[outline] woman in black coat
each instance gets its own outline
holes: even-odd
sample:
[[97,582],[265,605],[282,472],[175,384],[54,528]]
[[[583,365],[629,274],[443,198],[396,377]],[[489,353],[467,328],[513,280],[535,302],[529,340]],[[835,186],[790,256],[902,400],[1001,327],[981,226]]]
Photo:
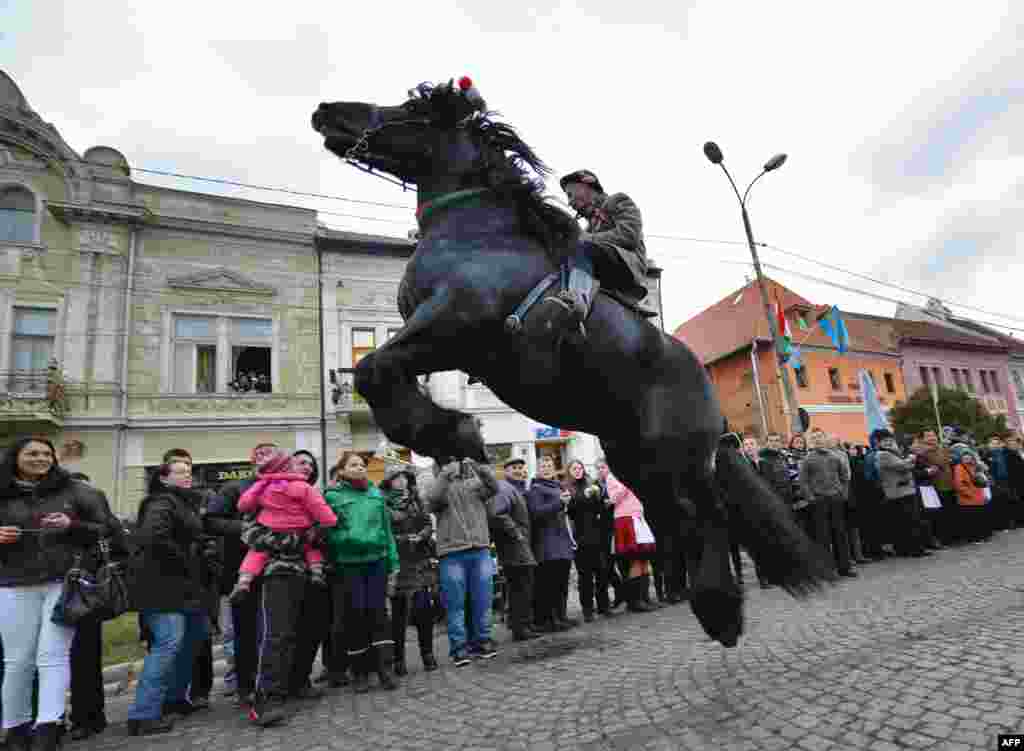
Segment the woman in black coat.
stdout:
[[135,541],[138,547],[133,564],[133,600],[151,644],[138,683],[135,701],[129,711],[129,729],[134,736],[169,732],[173,724],[163,717],[169,710],[189,714],[188,690],[197,649],[209,635],[208,607],[210,595],[204,586],[205,575],[202,557],[203,523],[200,517],[201,497],[191,489],[192,469],[188,460],[178,459],[161,466],[151,479],[148,494],[140,505]]
[[[58,746],[66,693],[70,684],[70,651],[75,628],[53,623],[52,614],[61,594],[63,578],[80,556],[83,567],[96,569],[96,541],[107,533],[108,518],[104,496],[84,483],[76,482],[58,466],[55,449],[49,439],[24,437],[13,444],[0,464],[0,613],[0,638],[4,644],[5,662],[3,685],[4,728],[8,729],[8,749],[48,751]],[[38,707],[33,719],[33,680],[38,672]],[[35,746],[31,735],[35,719]]]

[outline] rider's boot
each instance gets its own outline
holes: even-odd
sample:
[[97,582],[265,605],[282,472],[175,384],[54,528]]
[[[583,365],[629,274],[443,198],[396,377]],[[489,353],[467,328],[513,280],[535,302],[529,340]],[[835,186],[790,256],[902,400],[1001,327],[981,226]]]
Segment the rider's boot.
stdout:
[[573,260],[570,264],[570,269],[567,288],[561,291],[558,297],[567,307],[570,313],[570,329],[577,329],[585,333],[584,322],[589,314],[591,305],[598,286],[591,270]]

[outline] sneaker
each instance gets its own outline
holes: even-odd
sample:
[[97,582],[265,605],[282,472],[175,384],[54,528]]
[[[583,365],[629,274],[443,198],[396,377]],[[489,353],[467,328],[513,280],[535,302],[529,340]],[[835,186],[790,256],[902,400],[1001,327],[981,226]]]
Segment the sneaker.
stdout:
[[467,652],[463,651],[459,651],[452,656],[452,660],[455,667],[462,667],[471,664],[472,661]]
[[427,672],[432,672],[437,670],[439,666],[437,661],[435,657],[431,654],[427,655],[424,655],[422,659],[423,663],[424,670]]
[[496,647],[496,643],[492,640],[485,640],[480,646],[474,656],[477,659],[487,660],[492,659],[498,655],[498,651]]
[[596,619],[593,613],[588,612],[583,615],[583,621],[586,623],[591,623]]
[[250,722],[255,725],[265,728],[281,724],[287,719],[283,709],[283,701],[275,697],[263,698],[259,697],[249,706],[247,715]]

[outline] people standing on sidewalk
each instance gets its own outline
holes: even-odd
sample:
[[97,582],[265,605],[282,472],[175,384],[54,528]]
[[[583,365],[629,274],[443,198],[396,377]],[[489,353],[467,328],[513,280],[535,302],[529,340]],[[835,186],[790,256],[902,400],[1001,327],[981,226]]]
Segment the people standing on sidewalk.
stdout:
[[132,735],[149,735],[169,732],[174,725],[167,715],[173,713],[189,714],[192,709],[187,697],[193,666],[199,646],[209,636],[209,620],[206,610],[207,595],[204,591],[203,566],[200,551],[204,531],[200,513],[200,496],[192,490],[192,465],[183,458],[164,465],[151,477],[147,495],[141,502],[134,539],[138,549],[133,564],[133,601],[150,644],[138,682],[135,700],[129,711],[129,728]]
[[258,606],[263,620],[251,721],[262,726],[277,723],[289,696],[308,699],[319,693],[308,685],[308,668],[297,686],[293,684],[297,638],[308,586],[323,587],[323,555],[316,544],[320,530],[334,528],[338,519],[316,488],[308,483],[305,475],[291,471],[293,459],[289,453],[278,450],[262,464],[259,479],[244,492],[237,505],[239,512],[254,517],[243,535],[250,548],[240,567],[239,581],[232,602],[252,596],[251,585],[256,576],[262,580]]
[[607,577],[609,553],[606,536],[611,509],[604,503],[600,486],[588,476],[582,461],[574,460],[569,464],[565,488],[571,495],[568,506],[568,515],[573,524],[577,547],[575,559],[578,577],[578,592],[585,622],[593,622],[595,611],[600,615],[607,617],[611,615]]
[[614,554],[614,504],[608,493],[608,478],[611,472],[605,458],[599,458],[595,464],[597,476],[597,483],[601,490],[601,500],[609,510],[605,517],[606,527],[603,533],[605,549],[608,553],[607,573],[606,577],[613,591],[613,598],[609,608],[613,612],[625,605],[629,599],[626,590],[623,577],[619,567],[620,562]]
[[327,502],[338,518],[338,524],[328,531],[328,555],[337,575],[333,584],[341,590],[333,592],[334,623],[342,627],[347,659],[353,673],[353,686],[356,693],[369,692],[369,674],[376,671],[381,688],[393,690],[399,686],[393,674],[394,642],[387,610],[389,578],[399,570],[399,558],[386,502],[379,489],[368,479],[365,460],[355,451],[345,451],[339,459],[336,484],[328,488],[325,495]]
[[948,449],[941,444],[937,431],[928,429],[922,432],[920,439],[920,446],[918,454],[927,465],[937,469],[932,475],[932,483],[940,499],[942,509],[927,513],[933,523],[934,532],[942,544],[947,545],[957,541],[958,537],[958,504],[953,482],[952,458]]
[[[71,685],[70,738],[75,741],[82,740],[103,732],[107,726],[105,692],[102,672],[103,622],[96,616],[83,619],[77,624],[70,655]],[[107,534],[112,554],[116,556],[127,556],[128,548],[123,526],[112,512],[104,494],[97,490],[108,519],[108,529]],[[71,477],[93,487],[89,477],[81,473],[72,473]]]
[[526,491],[527,468],[525,460],[519,457],[512,457],[504,463],[505,480],[498,480],[499,491],[494,498],[489,522],[492,537],[505,578],[507,590],[507,623],[515,641],[523,641],[536,638],[540,635],[533,629],[534,576],[537,565],[532,549],[531,521],[525,495]]
[[[299,618],[289,693],[289,699],[315,699],[323,697],[323,690],[313,685],[311,675],[318,650],[325,650],[324,665],[329,665],[330,653],[331,613],[330,588],[327,584],[332,576],[329,563],[325,555],[323,563],[326,582],[313,581],[312,577],[306,576],[305,593]],[[304,478],[307,484],[318,489],[319,469],[316,458],[308,450],[298,450],[293,453],[291,470]],[[317,533],[315,544],[322,550],[326,550],[326,539],[322,531]]]
[[872,432],[872,438],[878,447],[878,464],[880,479],[886,501],[887,514],[896,553],[905,556],[921,557],[928,554],[922,533],[921,512],[921,502],[914,478],[914,471],[917,464],[916,456],[904,457],[893,434],[889,430],[879,429]]
[[971,451],[963,451],[953,468],[954,487],[959,507],[959,522],[964,536],[967,541],[975,543],[991,538],[992,530],[988,508],[986,504],[985,490],[988,481],[978,467],[977,459]]
[[447,626],[450,656],[456,668],[468,665],[474,658],[491,659],[497,655],[496,646],[491,636],[491,610],[493,602],[494,562],[490,553],[489,519],[499,487],[492,469],[468,459],[461,462],[452,459],[435,463],[436,478],[424,495],[424,499],[436,517],[436,544],[440,565],[440,584],[447,615]]
[[644,518],[643,505],[630,489],[610,473],[607,477],[608,495],[613,505],[614,527],[614,553],[623,563],[625,581],[623,585],[627,598],[627,607],[630,612],[650,612],[655,609],[647,601],[651,568],[649,561],[650,556],[656,553],[656,545],[652,534],[649,541],[644,537],[650,530]]
[[545,455],[539,459],[537,476],[532,481],[527,496],[527,501],[532,524],[532,539],[535,557],[538,563],[534,594],[534,618],[536,630],[542,632],[564,631],[579,624],[567,618],[563,612],[563,604],[568,591],[571,565],[574,556],[573,543],[567,524],[566,512],[570,495],[556,478],[556,470],[553,457]]
[[[788,464],[788,458],[782,448],[782,436],[777,433],[770,433],[766,438],[766,445],[758,453],[757,470],[782,501],[787,509],[792,509],[794,495]],[[766,588],[771,586],[763,577],[755,562],[755,570],[761,587]]]
[[[81,556],[86,568],[99,565],[95,546],[99,539],[111,535],[111,519],[105,497],[90,485],[74,480],[58,465],[56,449],[49,440],[42,438],[22,438],[14,442],[0,462],[0,613],[0,640],[3,644],[4,664],[2,692],[3,726],[8,732],[7,747],[19,751],[54,751],[60,742],[66,695],[71,682],[70,655],[75,628],[52,622],[53,609],[61,597],[63,578],[73,565],[76,555]],[[33,713],[33,685],[38,675],[37,707]]]
[[1008,484],[1011,495],[1011,517],[1018,527],[1024,525],[1024,455],[1021,438],[1018,434],[1012,434],[1006,438]]
[[[242,539],[243,525],[242,516],[237,507],[240,497],[258,478],[261,466],[273,456],[278,447],[272,442],[262,442],[253,448],[249,457],[255,472],[252,477],[228,483],[222,487],[218,495],[209,501],[205,521],[207,528],[223,536],[224,562],[220,585],[220,595],[229,596],[238,578],[240,566],[249,549]],[[235,674],[239,704],[248,715],[251,708],[250,701],[255,688],[258,648],[262,626],[258,607],[261,582],[257,581],[252,588],[253,596],[232,607],[232,622],[234,637]]]
[[804,497],[809,499],[812,517],[814,521],[814,539],[827,550],[831,549],[836,569],[841,576],[854,577],[858,575],[851,562],[850,549],[845,520],[845,495],[849,482],[848,463],[827,447],[827,437],[821,429],[813,429],[810,434],[811,449],[802,462],[800,476]]
[[399,553],[399,568],[390,602],[394,648],[394,670],[396,675],[405,676],[408,672],[406,660],[406,636],[410,622],[415,626],[423,667],[428,672],[438,669],[433,647],[433,593],[437,586],[437,577],[430,560],[434,557],[433,524],[429,513],[419,496],[416,474],[410,467],[398,467],[387,472],[380,486],[388,505],[393,533]]

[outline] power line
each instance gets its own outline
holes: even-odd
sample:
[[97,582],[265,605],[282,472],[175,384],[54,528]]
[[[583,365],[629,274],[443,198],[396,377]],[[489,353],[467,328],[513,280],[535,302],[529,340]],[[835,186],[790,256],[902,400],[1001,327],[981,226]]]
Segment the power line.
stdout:
[[[168,171],[133,166],[129,169],[140,172],[182,179],[194,180],[264,191],[275,192],[291,195],[338,201],[363,205],[414,211],[416,207],[397,204],[364,200],[281,187],[268,186],[231,180],[227,179],[192,175]],[[97,163],[85,162],[91,164]]]
[[[370,201],[295,189],[249,183],[221,178],[210,177],[142,167],[131,167],[139,172],[183,179],[195,180],[250,189],[359,204],[363,205],[414,211],[412,206],[383,202]],[[929,299],[935,299],[946,304],[1017,322],[1024,323],[1024,319],[951,300],[885,281],[766,243],[757,243],[762,248],[795,257],[801,260],[887,287]],[[745,246],[743,241],[691,237],[667,234],[647,233],[646,237],[676,241]],[[359,220],[409,226],[410,222],[383,218],[354,215],[317,209],[312,209],[321,214]],[[83,161],[83,163],[101,166],[109,166],[93,162]],[[1021,330],[1013,327],[1003,326],[1010,329]]]
[[[795,257],[806,262],[856,277],[876,284],[923,297],[927,299],[934,299],[947,305],[958,307],[1018,322],[1024,323],[1024,319],[1003,313],[980,308],[960,302],[939,297],[939,296],[880,280],[863,274],[766,243],[758,242],[758,246],[769,250]],[[747,243],[743,241],[737,241],[701,238],[659,234],[646,234],[647,237],[687,242],[733,245],[747,247]],[[898,304],[908,304],[902,300]]]

